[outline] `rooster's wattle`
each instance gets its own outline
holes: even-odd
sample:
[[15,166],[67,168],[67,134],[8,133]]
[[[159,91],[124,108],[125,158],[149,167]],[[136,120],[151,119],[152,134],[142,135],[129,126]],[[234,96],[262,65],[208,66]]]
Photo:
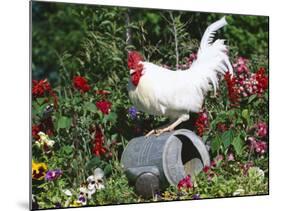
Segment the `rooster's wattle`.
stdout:
[[224,74],[228,71],[232,74],[233,70],[227,54],[227,48],[224,44],[224,40],[217,39],[214,43],[213,38],[216,31],[227,24],[224,17],[209,26],[203,35],[197,55],[197,59],[193,62],[189,69],[182,71],[175,71],[167,69],[149,62],[145,62],[140,54],[134,51],[129,52],[128,59],[128,66],[130,70],[131,79],[128,86],[129,96],[133,103],[139,110],[147,113],[153,115],[165,116],[175,121],[167,127],[160,129],[150,131],[147,136],[154,133],[159,134],[172,130],[181,123],[189,119],[189,113],[193,112],[197,113],[201,110],[205,96],[213,87],[215,94],[218,87],[218,74]]

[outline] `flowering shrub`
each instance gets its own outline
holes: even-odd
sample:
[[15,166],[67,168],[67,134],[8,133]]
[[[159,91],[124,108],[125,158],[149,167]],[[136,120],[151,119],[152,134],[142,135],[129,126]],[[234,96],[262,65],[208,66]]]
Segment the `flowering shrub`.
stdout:
[[[154,13],[156,26],[151,19],[153,15],[143,15],[140,11],[135,10],[133,21],[129,24],[134,34],[132,42],[123,38],[127,31],[124,19],[125,9],[98,8],[91,9],[85,6],[72,7],[68,5],[69,10],[59,9],[51,14],[55,16],[50,21],[59,20],[63,17],[71,17],[69,22],[78,21],[73,29],[81,27],[83,31],[71,36],[73,40],[66,42],[67,36],[63,37],[64,43],[46,44],[60,47],[65,45],[68,52],[58,52],[58,58],[53,58],[53,53],[46,52],[48,59],[43,59],[41,46],[36,48],[41,54],[34,50],[34,57],[32,88],[32,189],[34,208],[52,208],[141,202],[148,201],[135,194],[134,189],[130,187],[120,164],[120,158],[124,148],[133,137],[141,136],[167,121],[165,118],[151,116],[137,110],[128,99],[127,84],[130,76],[127,67],[127,50],[140,49],[146,59],[175,70],[189,68],[196,59],[196,52],[200,37],[193,39],[187,32],[180,15],[176,19],[177,23],[179,48],[178,62],[175,62],[175,44],[170,40],[174,40],[170,32],[173,28],[161,22],[166,14]],[[155,194],[154,201],[186,199],[195,199],[243,195],[268,194],[268,143],[269,139],[268,110],[268,59],[262,55],[244,54],[242,58],[234,44],[228,51],[234,68],[234,74],[227,73],[221,80],[216,97],[211,92],[206,98],[202,111],[188,123],[197,135],[201,137],[209,150],[212,162],[209,166],[205,166],[198,176],[188,175],[177,184]],[[41,66],[54,68],[55,71],[45,69],[46,74],[40,74],[40,58],[42,59]],[[136,60],[144,60],[136,55],[129,60],[129,66],[134,67]],[[134,83],[138,83],[140,70],[132,78]],[[145,22],[145,27],[137,20],[139,14]],[[41,41],[34,32],[35,45]],[[44,28],[34,24],[34,30],[38,31]],[[154,44],[153,39],[162,41]],[[159,27],[164,27],[159,35]],[[88,18],[95,14],[97,18]],[[52,66],[49,61],[58,65]],[[246,16],[245,21],[252,18]],[[260,53],[266,49],[259,49]],[[135,68],[142,69],[141,65]]]

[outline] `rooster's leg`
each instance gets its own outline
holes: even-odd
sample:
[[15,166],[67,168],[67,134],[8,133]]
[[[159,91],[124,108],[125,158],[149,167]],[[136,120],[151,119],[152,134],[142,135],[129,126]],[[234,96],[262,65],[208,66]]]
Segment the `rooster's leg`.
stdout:
[[169,132],[173,130],[180,124],[185,121],[189,120],[190,117],[189,114],[185,114],[181,116],[176,120],[176,121],[163,128],[159,129],[155,129],[151,130],[147,135],[146,133],[146,137],[147,137],[153,134],[157,134],[155,135],[158,136],[165,132]]

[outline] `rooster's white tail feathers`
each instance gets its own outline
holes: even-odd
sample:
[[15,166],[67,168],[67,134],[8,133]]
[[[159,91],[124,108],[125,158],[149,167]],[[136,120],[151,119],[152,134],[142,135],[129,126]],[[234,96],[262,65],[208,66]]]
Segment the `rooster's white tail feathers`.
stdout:
[[210,87],[209,83],[211,82],[213,86],[215,94],[218,86],[218,73],[225,74],[228,70],[233,75],[233,69],[228,57],[227,52],[228,51],[227,47],[222,39],[218,39],[213,43],[213,39],[217,30],[228,24],[227,23],[224,17],[210,25],[206,30],[202,38],[198,52],[197,56],[197,60],[192,64],[191,69],[193,69],[197,79],[201,78],[200,89],[204,92],[201,94],[205,94],[208,90],[209,92]]

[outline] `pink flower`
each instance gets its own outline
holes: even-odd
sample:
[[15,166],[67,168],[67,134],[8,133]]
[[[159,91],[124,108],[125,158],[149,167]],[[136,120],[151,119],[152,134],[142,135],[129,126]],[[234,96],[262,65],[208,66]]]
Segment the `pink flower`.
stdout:
[[197,54],[196,53],[192,53],[189,55],[190,56],[186,58],[187,62],[187,67],[188,69],[197,58]]
[[235,161],[235,159],[233,153],[229,153],[227,157],[227,160],[230,161]]
[[247,59],[242,57],[238,57],[238,59],[236,61],[233,65],[233,66],[236,70],[238,74],[248,73],[249,71],[249,70],[247,66],[248,61]]
[[260,141],[256,143],[256,151],[255,149],[256,153],[257,153],[261,155],[265,153],[267,150],[267,143],[263,141]]
[[261,137],[261,138],[266,136],[267,134],[267,124],[263,122],[261,122],[257,124],[256,128],[256,132],[257,136]]
[[258,140],[253,137],[249,137],[248,140],[250,143],[250,149],[257,153],[257,154],[262,155],[267,151],[267,143],[263,141]]
[[191,180],[191,176],[189,175],[186,176],[186,177],[181,180],[180,181],[178,184],[178,189],[183,189],[181,188],[190,189],[193,187],[193,184]]

